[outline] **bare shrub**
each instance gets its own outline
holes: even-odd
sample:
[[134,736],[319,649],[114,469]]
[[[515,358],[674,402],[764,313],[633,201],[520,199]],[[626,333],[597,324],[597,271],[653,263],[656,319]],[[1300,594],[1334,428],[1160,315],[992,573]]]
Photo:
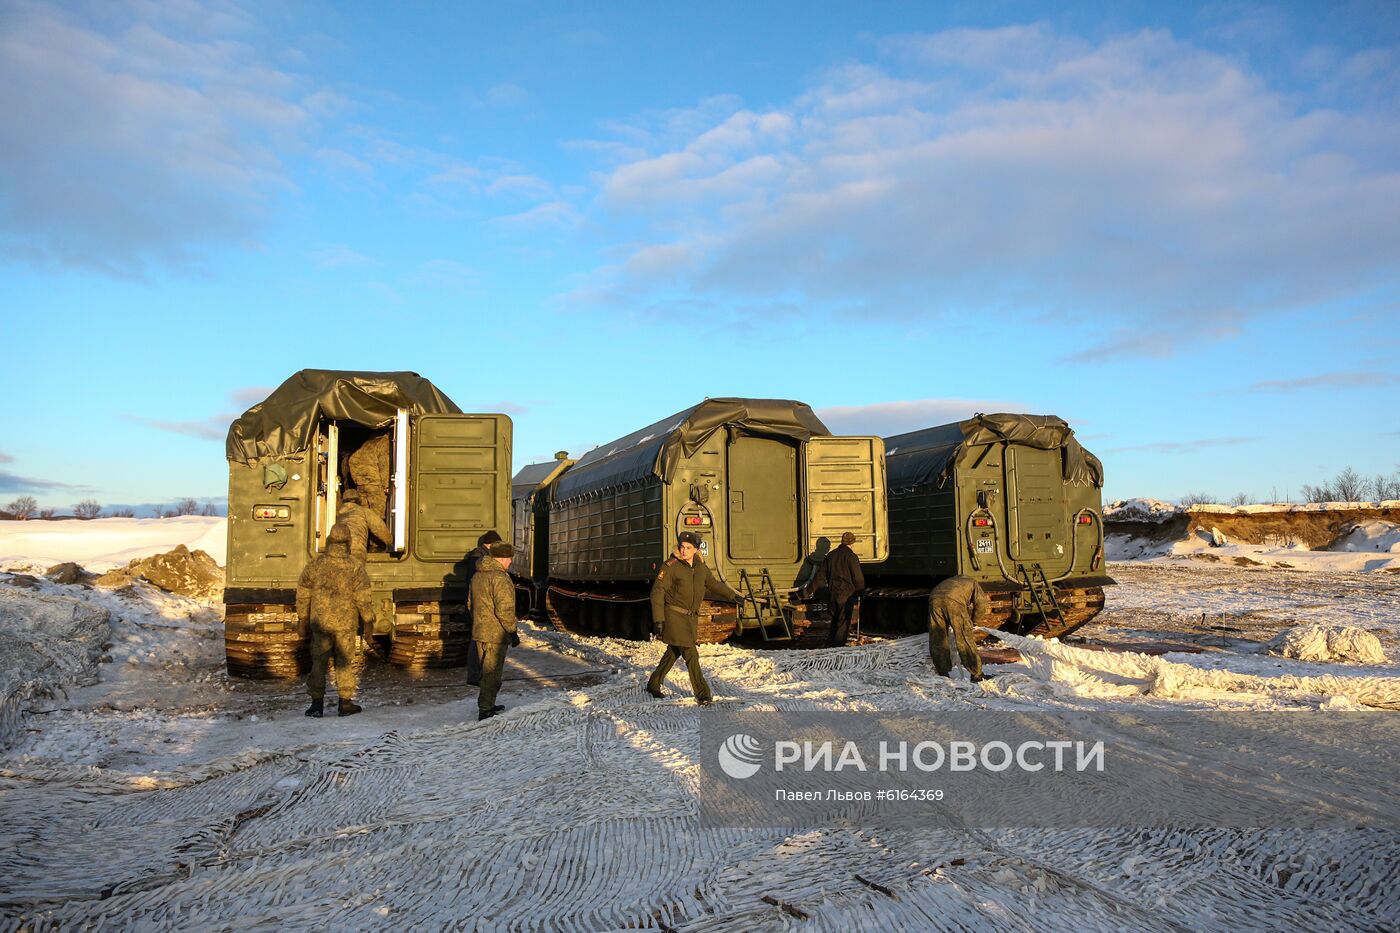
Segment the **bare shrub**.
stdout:
[[1202,492],[1193,492],[1187,494],[1180,500],[1179,505],[1183,507],[1213,503],[1217,500],[1211,494]]
[[1352,467],[1348,466],[1334,478],[1332,485],[1338,496],[1338,501],[1352,502],[1361,501],[1365,498],[1369,484],[1367,480],[1355,471]]
[[39,510],[39,518],[45,520],[51,520],[55,517],[56,511],[53,507],[47,507]]
[[16,519],[23,521],[32,518],[38,509],[37,502],[33,496],[21,496],[9,503],[4,509]]
[[134,518],[135,516],[134,510],[128,507],[122,508],[114,509],[109,513],[111,517],[128,518]]
[[173,516],[182,516],[195,515],[199,509],[199,503],[193,498],[184,498],[175,503],[173,507]]
[[219,515],[216,505],[212,503],[206,503],[200,514],[207,517],[214,517]]
[[1252,504],[1253,500],[1246,492],[1239,492],[1229,500],[1229,504],[1235,506],[1242,506]]
[[75,517],[85,520],[97,518],[102,512],[102,505],[95,500],[91,499],[87,499],[73,505],[73,509]]
[[1400,471],[1388,477],[1378,474],[1372,479],[1371,491],[1376,501],[1380,501],[1400,499]]

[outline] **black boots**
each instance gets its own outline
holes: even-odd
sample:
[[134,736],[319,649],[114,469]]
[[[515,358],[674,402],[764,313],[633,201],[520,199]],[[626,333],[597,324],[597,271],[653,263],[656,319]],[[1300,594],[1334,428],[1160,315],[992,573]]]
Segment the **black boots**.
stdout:
[[[362,707],[356,704],[352,700],[338,699],[338,715],[343,717],[353,715],[362,711]],[[306,717],[322,718],[324,714],[324,698],[315,698],[305,713]]]
[[659,689],[648,685],[645,689],[648,694],[655,698],[660,699],[664,698],[667,695]]
[[479,711],[478,721],[483,721],[497,715],[505,710],[504,705],[496,705],[488,710],[483,709]]

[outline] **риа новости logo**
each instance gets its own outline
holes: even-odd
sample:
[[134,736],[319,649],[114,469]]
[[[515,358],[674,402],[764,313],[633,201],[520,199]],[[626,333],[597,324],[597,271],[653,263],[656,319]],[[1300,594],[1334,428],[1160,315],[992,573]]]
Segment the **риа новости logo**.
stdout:
[[761,752],[761,743],[751,736],[743,733],[736,733],[725,740],[716,754],[722,771],[731,778],[742,779],[751,777],[760,770]]

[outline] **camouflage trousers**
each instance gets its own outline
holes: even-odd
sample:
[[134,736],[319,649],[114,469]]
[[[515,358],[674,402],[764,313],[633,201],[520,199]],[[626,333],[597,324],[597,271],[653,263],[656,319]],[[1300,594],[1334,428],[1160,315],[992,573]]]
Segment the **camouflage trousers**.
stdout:
[[478,699],[478,711],[488,711],[494,708],[501,684],[505,658],[509,645],[505,643],[483,642],[477,641],[475,645],[480,659],[480,681]]
[[952,668],[952,659],[948,641],[949,629],[951,629],[962,664],[972,678],[980,678],[982,674],[981,661],[976,649],[972,624],[967,612],[955,606],[951,607],[931,601],[929,624],[929,650],[935,670],[942,676],[950,676]]
[[352,630],[332,630],[322,629],[313,623],[310,628],[311,669],[307,681],[308,694],[314,699],[324,699],[328,663],[333,657],[335,666],[335,678],[338,696],[343,700],[353,700],[357,687],[357,678],[354,668],[357,651],[357,633]]
[[387,487],[379,485],[362,485],[357,487],[360,497],[360,503],[363,508],[387,522],[388,518],[388,492]]
[[678,658],[683,660],[686,666],[694,696],[698,700],[710,700],[712,695],[701,669],[697,647],[691,646],[672,646],[668,645],[649,681],[649,688],[659,693],[667,675]]

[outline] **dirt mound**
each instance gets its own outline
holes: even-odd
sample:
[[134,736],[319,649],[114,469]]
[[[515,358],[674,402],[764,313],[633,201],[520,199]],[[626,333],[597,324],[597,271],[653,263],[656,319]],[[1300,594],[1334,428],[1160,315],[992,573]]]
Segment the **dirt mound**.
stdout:
[[98,575],[90,572],[77,563],[71,562],[64,562],[51,567],[46,571],[45,576],[54,583],[68,585],[91,585],[98,579]]
[[1400,510],[1385,508],[1322,510],[1291,509],[1287,511],[1209,511],[1192,507],[1186,511],[1188,533],[1215,527],[1233,541],[1264,545],[1288,546],[1297,544],[1313,550],[1327,548],[1359,524],[1370,521],[1400,521]]
[[1353,626],[1319,624],[1315,623],[1288,628],[1266,644],[1266,649],[1270,654],[1309,661],[1337,661],[1370,664],[1384,664],[1388,659],[1376,635]]
[[181,543],[173,551],[132,561],[124,568],[113,570],[96,579],[95,586],[114,589],[129,585],[138,579],[144,579],[163,590],[195,598],[216,597],[222,593],[224,582],[223,571],[210,555],[202,550],[191,551]]
[[1224,505],[1208,505],[1180,508],[1151,500],[1132,500],[1105,508],[1105,530],[1109,538],[1110,559],[1120,560],[1154,556],[1165,552],[1171,545],[1198,535],[1208,539],[1216,532],[1229,542],[1283,548],[1299,547],[1311,550],[1366,551],[1389,552],[1399,539],[1394,531],[1400,526],[1400,509],[1388,502],[1383,504],[1327,504],[1229,507]]

